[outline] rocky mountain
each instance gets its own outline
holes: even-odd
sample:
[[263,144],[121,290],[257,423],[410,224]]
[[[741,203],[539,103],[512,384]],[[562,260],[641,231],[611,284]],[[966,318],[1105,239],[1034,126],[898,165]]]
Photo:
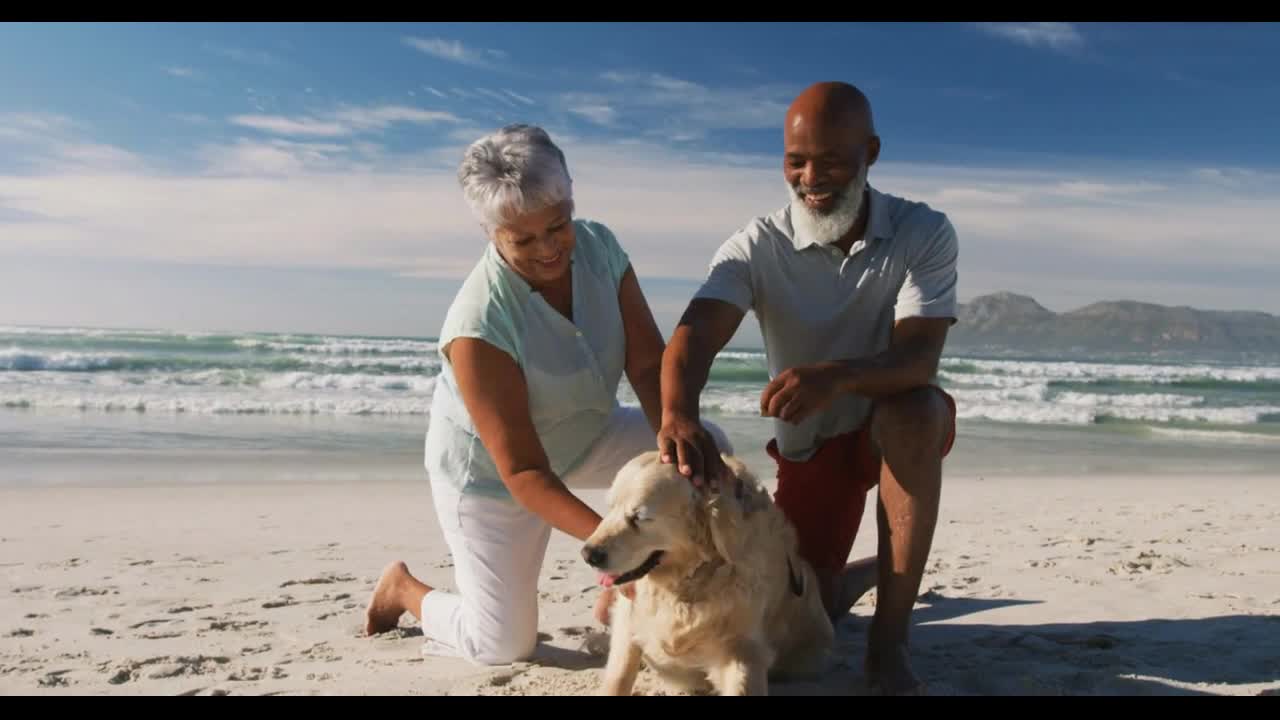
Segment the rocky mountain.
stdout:
[[1133,356],[1150,355],[1159,357],[1240,360],[1280,357],[1280,317],[1261,312],[1200,310],[1184,306],[1173,307],[1132,301],[1105,301],[1063,313],[1053,313],[1028,296],[1001,292],[975,298],[960,306],[958,323],[950,330],[947,347],[948,355],[960,352],[1032,356]]

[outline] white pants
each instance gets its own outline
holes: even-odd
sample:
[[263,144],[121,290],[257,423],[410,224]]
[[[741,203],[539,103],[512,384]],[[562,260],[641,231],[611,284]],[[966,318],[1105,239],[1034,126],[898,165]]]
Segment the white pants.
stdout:
[[[431,478],[433,500],[442,531],[453,557],[456,593],[434,590],[422,599],[423,654],[460,656],[478,665],[504,665],[530,657],[536,645],[538,617],[538,581],[552,526],[514,501],[460,493],[442,478]],[[607,486],[624,464],[640,453],[657,449],[655,436],[640,408],[623,406],[610,417],[605,431],[579,467],[562,479],[568,487],[587,485]],[[732,448],[722,430],[710,423],[704,423],[723,453],[732,453]]]

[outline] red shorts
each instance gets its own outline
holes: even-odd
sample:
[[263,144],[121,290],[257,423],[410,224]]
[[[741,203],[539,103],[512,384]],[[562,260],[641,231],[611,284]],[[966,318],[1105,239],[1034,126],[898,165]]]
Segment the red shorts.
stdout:
[[[826,439],[808,461],[792,462],[779,454],[776,439],[768,441],[767,450],[778,466],[775,501],[797,530],[800,554],[820,573],[838,572],[845,566],[858,531],[865,507],[867,492],[879,483],[881,467],[880,455],[871,438],[870,423],[866,422],[859,430]],[[955,442],[956,408],[954,397],[933,385],[941,393],[950,408],[951,422],[943,453],[944,458],[951,450]]]

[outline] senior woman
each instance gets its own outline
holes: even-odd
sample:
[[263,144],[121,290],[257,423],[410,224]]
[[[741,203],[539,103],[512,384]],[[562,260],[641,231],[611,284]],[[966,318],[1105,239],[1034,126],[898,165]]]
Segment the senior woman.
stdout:
[[[641,452],[655,450],[661,412],[659,374],[664,343],[624,250],[606,225],[574,218],[571,181],[564,155],[542,128],[512,124],[470,145],[457,174],[465,198],[490,241],[450,307],[438,340],[444,364],[435,387],[425,446],[425,461],[439,523],[454,559],[456,593],[433,589],[413,577],[403,562],[391,563],[383,573],[367,609],[366,630],[370,635],[392,629],[406,610],[420,619],[430,653],[458,655],[482,665],[506,664],[529,657],[536,646],[538,610],[537,582],[552,527],[584,541],[602,518],[569,490],[569,486],[608,483],[625,462]],[[641,407],[621,407],[615,395],[624,371]],[[605,618],[609,590],[602,594],[595,615]],[[726,453],[730,447],[719,428],[709,428]]]

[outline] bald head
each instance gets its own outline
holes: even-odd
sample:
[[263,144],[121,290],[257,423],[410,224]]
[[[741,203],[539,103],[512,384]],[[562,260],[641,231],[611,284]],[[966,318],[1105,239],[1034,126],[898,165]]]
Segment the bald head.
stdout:
[[863,93],[848,83],[822,82],[805,89],[789,107],[784,124],[784,175],[792,193],[792,223],[797,230],[815,242],[837,245],[847,251],[852,237],[865,227],[866,215],[864,201],[868,170],[878,159],[880,144],[875,132],[870,103]]
[[785,128],[790,131],[796,125],[819,125],[826,130],[844,130],[858,136],[859,143],[875,133],[873,117],[870,102],[864,94],[854,86],[844,82],[821,82],[806,88],[793,102],[787,112]]

